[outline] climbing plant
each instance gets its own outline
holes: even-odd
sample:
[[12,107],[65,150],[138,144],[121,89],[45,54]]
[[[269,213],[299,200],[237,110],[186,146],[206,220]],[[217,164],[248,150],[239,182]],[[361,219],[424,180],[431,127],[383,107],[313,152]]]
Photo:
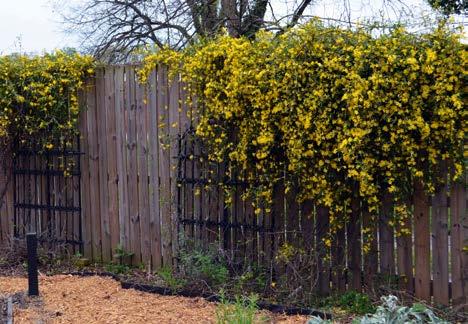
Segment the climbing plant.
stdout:
[[443,22],[425,34],[412,33],[398,26],[377,35],[372,30],[361,28],[352,30],[326,26],[314,21],[279,36],[265,32],[258,34],[255,41],[224,36],[191,47],[182,52],[166,50],[147,56],[140,72],[141,81],[145,82],[151,70],[158,64],[168,64],[174,76],[179,73],[197,103],[196,133],[207,143],[212,161],[225,161],[229,172],[234,168],[241,169],[251,187],[246,193],[254,199],[257,213],[273,204],[275,187],[284,185],[286,192],[294,191],[298,201],[311,200],[329,208],[332,227],[340,227],[350,211],[351,199],[357,196],[372,213],[378,209],[384,194],[391,195],[396,203],[397,217],[390,224],[402,221],[407,214],[405,202],[416,181],[422,183],[427,193],[433,193],[438,183],[447,180],[438,176],[440,161],[449,161],[453,167],[452,181],[463,173],[463,154],[461,150],[467,113],[462,98],[467,62],[466,48],[460,41],[460,31],[449,29]]
[[10,150],[13,142],[22,143],[27,143],[31,141],[38,142],[45,149],[53,149],[54,140],[68,138],[71,134],[76,132],[79,111],[78,92],[83,86],[84,79],[93,72],[93,65],[92,58],[75,54],[68,54],[58,51],[52,54],[46,54],[42,56],[12,55],[0,57],[0,150]]

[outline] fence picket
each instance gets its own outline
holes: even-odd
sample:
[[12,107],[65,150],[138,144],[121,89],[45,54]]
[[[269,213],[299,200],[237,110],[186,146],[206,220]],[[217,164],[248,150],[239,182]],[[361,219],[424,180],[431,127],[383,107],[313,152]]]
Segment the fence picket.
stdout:
[[118,191],[118,205],[119,237],[119,241],[123,249],[130,252],[128,216],[128,196],[127,175],[126,142],[126,135],[125,118],[126,114],[125,99],[125,71],[124,67],[115,67],[115,93],[116,97],[115,104],[115,122],[117,143],[116,148]]
[[[99,150],[97,114],[98,106],[96,90],[98,85],[97,80],[93,79],[91,84],[87,93],[87,116],[89,133],[88,136],[88,145],[89,151],[87,152],[89,169],[89,184],[90,210],[91,228],[92,250],[92,258],[95,260],[102,260],[101,237],[101,213],[99,207],[100,198],[99,181]],[[46,181],[44,178],[44,186],[47,186]]]
[[153,71],[150,77],[148,87],[148,125],[149,129],[148,133],[149,137],[149,160],[150,186],[149,190],[150,194],[150,200],[149,204],[150,212],[150,228],[151,250],[152,267],[156,269],[160,268],[162,264],[161,247],[161,235],[160,202],[159,177],[159,143],[157,95],[157,78],[156,71]]
[[430,266],[430,232],[429,209],[428,198],[425,193],[421,184],[417,183],[415,186],[414,197],[414,205],[415,257],[415,297],[422,299],[429,300],[431,295],[430,290],[431,271]]
[[140,242],[142,259],[142,263],[146,265],[152,264],[151,263],[150,222],[149,197],[149,184],[148,161],[148,152],[149,148],[148,143],[147,122],[148,118],[148,102],[147,93],[144,86],[139,83],[138,80],[135,80],[136,94],[137,137],[138,175],[138,201],[139,211],[138,224],[140,228]]
[[317,255],[318,289],[318,293],[322,295],[327,295],[330,293],[329,266],[326,261],[326,257],[328,253],[328,247],[325,243],[326,237],[328,233],[329,229],[329,213],[327,208],[318,205],[317,210],[317,246]]
[[363,209],[362,214],[363,228],[365,232],[363,239],[363,244],[367,247],[365,252],[363,261],[364,269],[365,286],[373,291],[374,288],[374,284],[378,271],[378,238],[377,234],[378,230],[378,225],[375,221],[373,216],[369,210],[367,204],[363,201]]
[[[458,181],[452,184],[451,188],[450,199],[451,228],[450,232],[451,240],[451,259],[452,303],[455,305],[465,305],[468,301],[468,258],[467,254],[464,250],[468,236],[468,218],[466,214],[467,195],[466,194],[466,175],[461,181]],[[465,311],[468,307],[464,307]]]
[[129,67],[127,70],[127,85],[128,89],[127,94],[128,132],[127,137],[127,145],[128,181],[128,192],[130,237],[131,249],[134,254],[133,259],[134,264],[139,265],[141,261],[141,250],[140,233],[139,220],[140,216],[139,212],[138,195],[138,167],[137,144],[137,116],[135,70],[134,67]]
[[[449,262],[448,247],[448,206],[447,201],[448,185],[438,187],[432,200],[432,257],[433,279],[433,294],[435,303],[441,305],[449,305],[449,291],[448,287],[449,279],[448,266]],[[445,162],[441,162],[440,176],[447,176],[447,166]]]
[[120,243],[119,215],[118,202],[118,185],[117,162],[117,144],[116,121],[116,100],[119,100],[116,96],[115,75],[116,72],[114,67],[108,67],[106,70],[105,80],[106,86],[106,128],[106,139],[108,166],[108,174],[107,185],[109,197],[108,202],[108,212],[110,232],[110,248],[112,255],[114,250]]
[[394,247],[394,239],[393,228],[389,225],[392,215],[392,199],[390,195],[386,193],[382,200],[382,204],[381,209],[379,213],[379,240],[380,262],[380,272],[388,276],[395,274]]
[[158,80],[157,84],[158,92],[158,99],[157,103],[159,115],[158,125],[159,129],[159,133],[160,161],[159,165],[161,180],[160,179],[161,217],[161,221],[162,225],[161,230],[161,235],[163,255],[163,264],[166,266],[172,266],[172,254],[171,237],[172,233],[171,222],[171,212],[170,208],[171,200],[170,173],[170,140],[169,129],[170,125],[168,108],[168,90],[168,75],[167,68],[163,67],[159,67],[158,72]]
[[349,280],[349,286],[353,289],[357,291],[361,291],[362,287],[361,276],[361,229],[360,206],[360,200],[354,195],[352,199],[351,206],[351,215],[350,220],[347,227],[348,253],[348,266],[349,272],[348,276]]
[[[80,100],[81,107],[84,107],[80,115],[79,127],[80,135],[80,148],[85,154],[80,155],[81,178],[81,182],[80,186],[86,190],[81,190],[81,202],[82,214],[81,212],[82,224],[83,254],[86,258],[92,259],[92,239],[91,235],[92,229],[91,221],[90,217],[91,213],[91,200],[89,186],[90,188],[90,179],[89,177],[90,173],[88,160],[89,148],[88,143],[89,139],[88,122],[88,109],[86,105],[86,97],[84,93],[81,93]],[[39,183],[39,190],[42,191],[42,180],[40,176]],[[87,85],[86,87],[86,91],[91,91]],[[79,198],[80,191],[78,191],[77,193]],[[39,196],[39,200],[43,197]],[[41,233],[42,231],[42,225],[41,227]]]
[[102,143],[106,143],[106,131],[107,127],[106,122],[106,104],[107,104],[105,91],[106,87],[106,69],[99,69],[96,71],[97,93],[97,101],[98,107],[97,111],[99,154],[99,180],[100,202],[99,202],[101,217],[101,232],[102,254],[102,259],[106,262],[111,261],[111,257],[112,253],[111,248],[111,241],[110,222],[108,204],[109,199],[108,182],[108,170],[107,147]]
[[[400,287],[401,289],[405,289],[409,294],[414,294],[414,286],[413,263],[413,256],[412,229],[412,222],[410,217],[403,219],[403,224],[398,224],[398,229],[400,233],[397,239],[397,265]],[[411,204],[409,201],[407,204],[407,208],[411,208]]]

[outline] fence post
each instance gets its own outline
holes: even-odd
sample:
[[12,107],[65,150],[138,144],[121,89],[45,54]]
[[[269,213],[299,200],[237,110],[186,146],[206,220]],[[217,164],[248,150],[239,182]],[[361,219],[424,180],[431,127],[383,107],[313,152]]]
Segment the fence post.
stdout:
[[36,233],[29,233],[26,235],[27,241],[28,267],[28,278],[29,292],[29,296],[38,296],[39,294],[38,282],[37,257],[37,238]]

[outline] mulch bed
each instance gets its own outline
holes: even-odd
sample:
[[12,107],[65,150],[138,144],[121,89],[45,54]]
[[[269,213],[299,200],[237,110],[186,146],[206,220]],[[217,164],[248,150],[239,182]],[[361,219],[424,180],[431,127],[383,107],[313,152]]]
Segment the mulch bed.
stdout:
[[[110,277],[91,276],[55,275],[53,276],[40,276],[40,297],[32,298],[25,295],[27,288],[27,279],[22,277],[0,277],[0,298],[14,295],[14,317],[15,323],[216,323],[216,304],[199,297],[192,298],[177,296],[166,296],[148,293],[132,289],[123,289],[121,284]],[[263,311],[261,316],[266,316],[271,323],[305,323],[308,316],[289,316]]]

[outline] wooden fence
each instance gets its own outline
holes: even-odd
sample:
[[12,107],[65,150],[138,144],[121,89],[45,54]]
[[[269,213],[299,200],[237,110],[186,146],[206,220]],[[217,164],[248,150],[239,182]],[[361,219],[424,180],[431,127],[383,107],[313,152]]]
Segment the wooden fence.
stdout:
[[[334,290],[373,288],[380,282],[395,285],[421,298],[445,305],[467,303],[468,289],[468,255],[465,251],[468,237],[468,219],[466,213],[466,187],[464,183],[458,183],[438,189],[434,197],[427,197],[416,184],[414,197],[408,203],[414,214],[413,220],[400,225],[412,234],[398,237],[388,223],[393,211],[391,197],[384,197],[380,212],[374,218],[357,198],[353,201],[351,219],[346,227],[338,231],[329,246],[326,237],[329,227],[327,210],[310,202],[299,205],[294,198],[294,193],[285,194],[282,186],[276,186],[273,210],[255,217],[251,203],[240,198],[243,188],[241,184],[234,185],[232,192],[233,203],[227,207],[224,203],[224,192],[215,186],[207,187],[208,173],[223,175],[222,166],[209,166],[196,147],[182,149],[188,140],[185,136],[192,123],[192,107],[187,103],[184,85],[177,80],[170,82],[166,69],[160,68],[152,73],[147,87],[137,83],[135,66],[112,66],[97,70],[95,79],[91,80],[81,100],[85,108],[80,120],[81,142],[81,208],[83,247],[84,255],[94,260],[109,262],[118,246],[134,254],[133,261],[136,265],[142,263],[154,269],[175,264],[181,236],[218,244],[229,252],[233,259],[247,261],[269,269],[278,280],[292,276],[290,264],[282,259],[286,247],[294,247],[302,251],[298,259],[310,258],[311,289],[325,295]],[[13,200],[9,188],[0,209],[0,237],[4,240],[11,235]],[[376,239],[367,243],[362,228],[370,228]],[[0,174],[0,193],[6,182],[6,173]],[[363,245],[370,246],[370,252],[363,253]],[[195,159],[189,163],[182,162]]]

